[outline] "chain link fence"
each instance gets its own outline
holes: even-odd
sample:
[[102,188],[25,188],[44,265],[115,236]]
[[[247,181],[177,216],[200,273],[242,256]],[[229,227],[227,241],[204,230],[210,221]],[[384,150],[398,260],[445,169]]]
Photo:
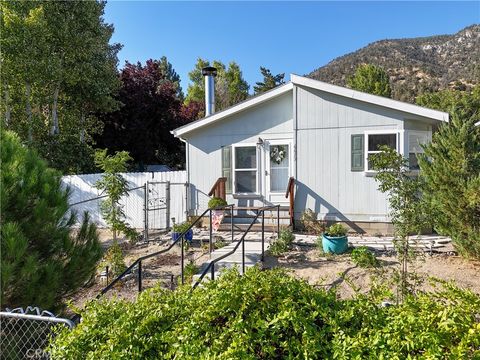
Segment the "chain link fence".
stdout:
[[27,307],[26,309],[20,308],[0,312],[0,357],[2,360],[31,359],[49,359],[49,355],[47,349],[50,339],[54,336],[56,327],[61,326],[72,329],[74,325],[72,321],[63,318],[59,318],[47,311],[42,311],[38,308],[34,307]]

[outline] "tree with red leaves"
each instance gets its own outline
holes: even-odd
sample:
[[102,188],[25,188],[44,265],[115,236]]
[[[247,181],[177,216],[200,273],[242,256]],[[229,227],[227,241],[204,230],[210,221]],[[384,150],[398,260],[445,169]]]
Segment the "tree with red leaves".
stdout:
[[184,147],[180,140],[174,138],[170,131],[197,118],[199,111],[203,111],[203,104],[191,102],[187,105],[183,105],[181,88],[179,92],[179,84],[178,77],[171,67],[169,71],[165,71],[165,58],[159,60],[147,60],[144,66],[140,63],[134,64],[127,62],[120,75],[122,85],[117,98],[122,104],[119,110],[102,116],[104,127],[103,134],[97,138],[97,147],[106,148],[111,152],[126,150],[130,153],[138,170],[143,170],[146,165],[157,164],[164,164],[176,169],[184,167]]

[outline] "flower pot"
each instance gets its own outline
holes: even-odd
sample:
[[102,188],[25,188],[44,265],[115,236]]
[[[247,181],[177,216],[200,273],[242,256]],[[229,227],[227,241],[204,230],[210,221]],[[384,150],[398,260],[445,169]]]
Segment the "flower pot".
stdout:
[[[185,234],[184,239],[189,242],[192,242],[193,238],[193,230],[191,229]],[[174,242],[180,237],[181,233],[176,232],[172,232],[172,241],[174,241]]]
[[333,237],[326,235],[328,234],[323,234],[322,237],[322,246],[325,253],[330,253],[341,254],[345,252],[348,248],[348,237],[346,236]]

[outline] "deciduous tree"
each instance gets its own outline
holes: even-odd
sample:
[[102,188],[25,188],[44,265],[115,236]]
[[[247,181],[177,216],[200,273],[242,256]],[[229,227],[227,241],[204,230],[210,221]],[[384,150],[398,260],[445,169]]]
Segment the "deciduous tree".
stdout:
[[356,68],[355,74],[347,79],[347,85],[351,88],[360,91],[376,95],[387,97],[391,97],[391,89],[389,77],[388,75],[381,67],[370,64],[363,64]]
[[[221,61],[214,61],[211,65],[217,69],[217,75],[215,79],[215,105],[216,111],[220,111],[241,101],[245,100],[248,96],[249,85],[244,79],[240,68],[238,64],[234,62],[229,62],[228,69]],[[186,103],[193,101],[204,103],[205,93],[204,79],[201,71],[203,67],[210,66],[210,61],[199,58],[193,70],[188,74],[191,81],[187,91]],[[203,116],[204,112],[198,115]]]
[[124,150],[129,152],[140,171],[148,164],[165,164],[175,168],[182,167],[184,162],[184,153],[182,143],[171,135],[170,131],[196,118],[198,111],[204,108],[193,100],[185,107],[178,93],[178,88],[174,82],[170,81],[169,75],[164,72],[161,61],[149,60],[144,64],[132,64],[127,62],[120,75],[121,84],[118,99],[122,104],[120,110],[101,116],[104,126],[103,135],[96,137],[99,147],[106,148],[111,152]]

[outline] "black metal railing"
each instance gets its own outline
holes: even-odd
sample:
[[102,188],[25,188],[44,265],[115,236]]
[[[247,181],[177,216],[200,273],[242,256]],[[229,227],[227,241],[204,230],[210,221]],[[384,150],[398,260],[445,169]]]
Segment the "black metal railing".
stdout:
[[[276,208],[277,210],[277,234],[279,234],[280,228],[280,205],[272,205],[274,206],[263,207],[256,210],[256,215],[245,231],[240,239],[231,251],[228,252],[211,261],[205,268],[191,289],[194,289],[198,286],[209,271],[211,272],[211,280],[214,280],[215,276],[215,264],[236,252],[240,245],[242,245],[242,274],[246,273],[245,272],[245,238],[247,234],[251,229],[258,219],[261,212],[262,216],[262,253],[261,258],[263,262],[264,257],[265,247],[264,245],[265,241],[264,231],[265,227],[265,211],[267,211]],[[233,207],[232,210],[233,213]]]
[[[211,216],[213,210],[219,210],[231,208],[232,220],[233,218],[233,209],[234,205],[228,205],[208,209],[206,210],[192,222],[188,229],[182,232],[167,248],[138,258],[125,270],[119,275],[98,294],[96,298],[100,297],[111,289],[117,283],[133,270],[138,265],[138,292],[142,292],[142,261],[165,253],[169,251],[180,241],[181,257],[181,283],[184,284],[184,247],[185,235],[210,211],[210,224],[212,223]],[[210,229],[210,244],[212,244],[212,233]],[[233,238],[233,227],[232,229],[232,240]]]

